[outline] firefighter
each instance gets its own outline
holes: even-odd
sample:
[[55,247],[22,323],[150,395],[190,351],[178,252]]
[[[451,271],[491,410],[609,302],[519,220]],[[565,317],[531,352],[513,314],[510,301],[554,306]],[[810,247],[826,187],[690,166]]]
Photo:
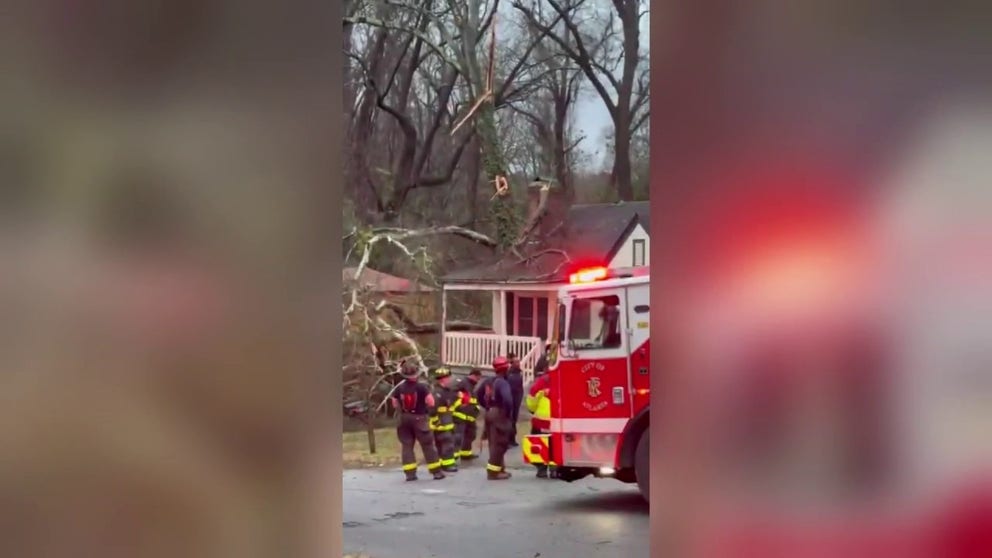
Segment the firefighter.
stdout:
[[455,427],[455,457],[460,461],[469,461],[475,459],[479,456],[473,453],[472,448],[478,433],[477,420],[481,411],[475,393],[476,388],[482,377],[481,371],[477,369],[472,369],[469,374],[456,385],[455,390],[458,396],[451,406]]
[[445,475],[441,470],[441,466],[428,421],[429,409],[435,406],[435,400],[428,386],[418,381],[419,369],[417,365],[412,363],[403,363],[401,370],[404,379],[396,388],[392,397],[392,406],[401,412],[396,433],[401,444],[402,467],[408,481],[417,481],[417,470],[418,466],[415,453],[415,443],[419,442],[429,471],[436,480],[444,479]]
[[484,406],[486,410],[486,426],[488,434],[489,450],[489,458],[487,466],[487,479],[492,480],[503,480],[508,479],[512,476],[505,469],[505,454],[508,449],[512,431],[512,410],[513,400],[510,384],[505,378],[510,366],[509,360],[504,357],[496,357],[492,364],[497,376],[484,385]]
[[[551,404],[549,394],[551,386],[548,373],[541,373],[531,385],[526,401],[526,405],[531,414],[531,435],[541,435],[550,433]],[[548,478],[549,465],[554,466],[549,454],[549,464],[535,464],[538,478]]]
[[431,413],[430,426],[434,434],[434,439],[441,463],[442,471],[447,472],[454,472],[458,470],[454,453],[454,431],[455,427],[453,415],[452,406],[458,399],[458,395],[452,385],[452,376],[450,370],[444,367],[438,367],[433,374],[436,384],[433,394],[436,404]]
[[511,393],[513,401],[511,421],[512,425],[512,431],[510,443],[511,447],[519,447],[518,438],[517,426],[519,419],[519,414],[525,393],[522,372],[520,365],[520,361],[517,355],[510,352],[507,356],[510,366],[506,378],[510,385]]

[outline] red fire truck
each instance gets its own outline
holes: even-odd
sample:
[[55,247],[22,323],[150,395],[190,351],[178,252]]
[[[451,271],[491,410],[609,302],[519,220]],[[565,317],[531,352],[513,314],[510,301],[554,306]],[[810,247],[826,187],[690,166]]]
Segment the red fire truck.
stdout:
[[644,497],[648,498],[650,383],[650,314],[649,271],[647,267],[620,269],[598,267],[579,270],[571,275],[569,284],[559,289],[556,325],[548,372],[551,385],[551,434],[525,437],[522,446],[525,462],[554,464],[558,478],[569,482],[589,476],[614,478],[627,483],[637,483]]

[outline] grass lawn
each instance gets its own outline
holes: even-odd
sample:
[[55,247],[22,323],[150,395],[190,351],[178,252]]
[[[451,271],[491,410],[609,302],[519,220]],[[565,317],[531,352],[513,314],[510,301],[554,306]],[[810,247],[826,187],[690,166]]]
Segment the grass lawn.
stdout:
[[[400,466],[400,445],[396,435],[395,426],[375,429],[376,454],[369,453],[368,434],[364,431],[343,433],[343,465],[345,469],[386,467]],[[518,433],[526,433],[530,431],[529,418],[518,422]],[[418,446],[416,452],[419,461],[423,464],[423,457]],[[475,452],[479,447],[478,436],[474,445]]]

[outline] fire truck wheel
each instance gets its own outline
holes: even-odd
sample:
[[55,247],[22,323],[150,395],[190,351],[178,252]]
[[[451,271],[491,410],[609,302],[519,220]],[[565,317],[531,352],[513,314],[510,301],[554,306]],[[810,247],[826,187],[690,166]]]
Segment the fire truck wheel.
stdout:
[[637,484],[642,496],[646,501],[650,502],[649,481],[650,459],[650,451],[649,447],[650,439],[649,427],[643,431],[636,449],[634,462]]

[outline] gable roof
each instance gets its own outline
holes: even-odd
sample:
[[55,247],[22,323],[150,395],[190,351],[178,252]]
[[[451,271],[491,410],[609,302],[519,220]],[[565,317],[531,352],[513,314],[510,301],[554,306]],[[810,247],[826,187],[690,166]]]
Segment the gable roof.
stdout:
[[[373,292],[382,293],[405,293],[434,291],[431,287],[419,284],[413,281],[368,268],[362,270],[360,282],[362,288],[367,288]],[[343,268],[343,282],[346,284],[356,282],[357,267]]]
[[[537,254],[545,250],[557,249],[566,252],[575,265],[583,261],[596,266],[611,261],[630,233],[639,223],[647,232],[650,206],[647,201],[575,205],[570,208],[562,226],[553,236],[542,239],[529,249],[530,253]],[[548,253],[521,263],[517,257],[510,255],[470,268],[456,271],[445,276],[443,280],[449,283],[551,283],[565,281],[568,270],[560,253]]]

